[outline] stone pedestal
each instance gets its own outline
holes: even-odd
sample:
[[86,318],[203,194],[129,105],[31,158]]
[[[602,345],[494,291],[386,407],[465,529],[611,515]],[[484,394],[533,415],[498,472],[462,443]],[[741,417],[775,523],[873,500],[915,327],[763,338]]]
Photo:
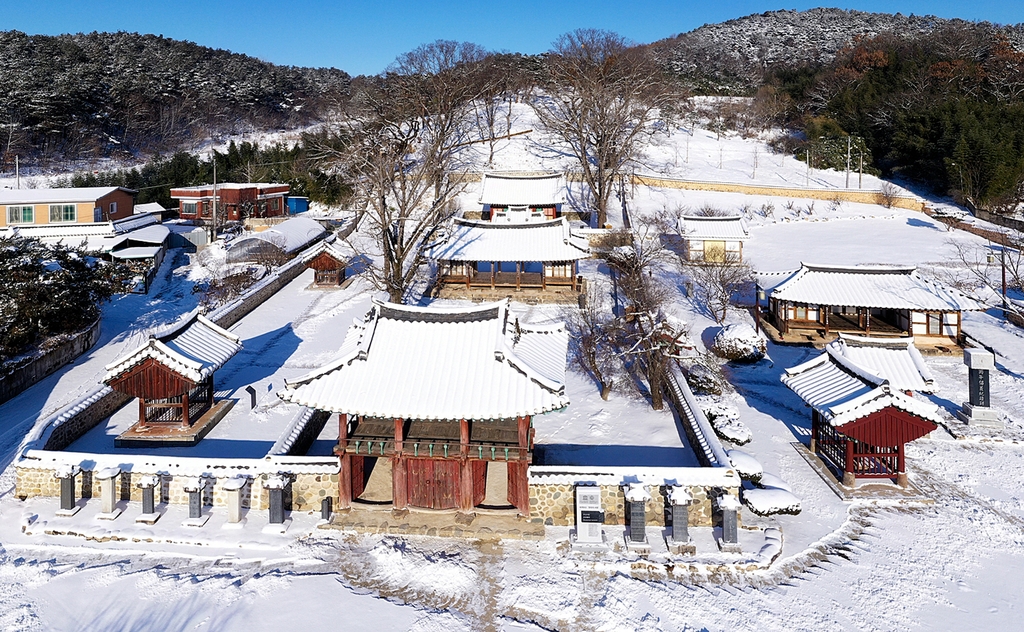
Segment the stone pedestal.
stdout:
[[964,349],[964,363],[969,367],[969,402],[963,404],[962,410],[958,412],[958,417],[970,425],[995,428],[1003,428],[1004,424],[1000,415],[990,408],[990,371],[995,370],[994,356],[991,352],[981,349]]
[[226,491],[227,499],[228,519],[223,528],[239,528],[247,521],[242,515],[242,493],[248,481],[245,477],[237,477],[226,480],[222,487]]
[[738,553],[743,552],[738,541],[738,511],[740,507],[740,503],[735,497],[730,494],[724,494],[718,498],[718,504],[722,514],[722,535],[718,543],[721,551],[731,553]]
[[630,484],[625,495],[630,518],[626,538],[627,549],[641,555],[649,555],[651,548],[646,537],[646,508],[651,496],[642,484]]
[[210,515],[202,513],[202,497],[203,491],[208,481],[203,477],[187,479],[183,484],[183,488],[189,495],[189,518],[182,523],[183,526],[194,527],[202,527],[208,522]]
[[572,543],[573,550],[586,552],[597,551],[607,551],[610,547],[604,541],[604,535],[602,526],[604,521],[604,514],[601,502],[601,492],[600,487],[589,485],[577,485],[575,489],[576,505],[576,523],[575,538]]
[[137,517],[135,521],[137,523],[152,525],[159,519],[161,514],[157,513],[155,507],[155,492],[160,483],[160,477],[153,475],[146,475],[139,478],[137,484],[142,492],[142,514]]
[[118,487],[118,479],[120,475],[120,469],[115,467],[113,468],[106,468],[96,473],[96,477],[100,482],[101,493],[102,511],[96,518],[103,520],[112,520],[117,518],[122,513],[121,509],[117,507]]
[[60,517],[72,517],[82,508],[76,504],[75,495],[75,477],[79,474],[81,470],[78,466],[72,465],[64,465],[56,468],[54,472],[54,477],[60,480],[60,508],[55,514]]
[[264,487],[268,490],[269,510],[269,525],[262,530],[266,533],[285,533],[292,520],[285,518],[284,501],[284,490],[288,481],[283,475],[270,475],[264,482]]
[[670,553],[677,555],[692,555],[696,553],[696,549],[692,542],[688,532],[689,512],[689,507],[692,500],[692,496],[685,487],[675,486],[669,491],[669,500],[671,504],[672,527],[671,536],[667,543]]

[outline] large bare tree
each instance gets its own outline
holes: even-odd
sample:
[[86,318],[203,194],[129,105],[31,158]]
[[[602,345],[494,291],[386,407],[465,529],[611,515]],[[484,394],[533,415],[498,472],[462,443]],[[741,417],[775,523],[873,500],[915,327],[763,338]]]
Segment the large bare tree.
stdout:
[[548,58],[549,81],[543,94],[532,102],[541,123],[579,162],[584,182],[588,186],[599,226],[606,224],[608,203],[616,180],[640,154],[644,145],[654,130],[653,121],[673,111],[679,96],[671,79],[645,49],[631,46],[625,39],[614,33],[595,29],[580,29],[558,37]]

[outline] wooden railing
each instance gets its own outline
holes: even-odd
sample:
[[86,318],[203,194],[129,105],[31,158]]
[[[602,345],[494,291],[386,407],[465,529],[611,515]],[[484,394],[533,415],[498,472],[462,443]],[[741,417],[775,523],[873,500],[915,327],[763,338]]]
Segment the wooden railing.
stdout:
[[[396,452],[394,440],[360,439],[347,439],[345,451],[351,454],[374,457],[392,457],[397,456],[451,459],[462,457],[462,445],[457,441],[403,441],[401,453]],[[471,443],[467,445],[466,457],[470,460],[495,461],[531,461],[531,455],[529,450],[513,444],[480,443]]]

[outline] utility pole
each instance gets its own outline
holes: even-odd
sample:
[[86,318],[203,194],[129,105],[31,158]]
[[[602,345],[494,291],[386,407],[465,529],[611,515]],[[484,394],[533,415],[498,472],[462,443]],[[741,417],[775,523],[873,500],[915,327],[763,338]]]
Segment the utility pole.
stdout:
[[19,156],[15,154],[15,159],[16,181],[16,189],[20,189],[20,173]]
[[216,170],[217,166],[216,159],[216,152],[214,149],[213,154],[213,195],[212,218],[213,227],[212,232],[211,242],[216,241],[217,237],[217,175]]
[[845,189],[850,189],[849,185],[851,166],[851,137],[848,133],[847,140],[846,170],[846,174]]
[[1004,318],[1005,318],[1007,309],[1007,286],[1006,269],[1005,258],[1006,246],[1005,240],[1000,249],[1001,270],[1002,274],[1002,305]]
[[859,153],[859,160],[858,183],[858,188],[861,189],[862,187],[863,165],[863,153],[861,150]]
[[805,186],[809,188],[809,181],[811,166],[811,155],[809,147],[805,153],[805,157],[807,162],[806,179],[806,184]]

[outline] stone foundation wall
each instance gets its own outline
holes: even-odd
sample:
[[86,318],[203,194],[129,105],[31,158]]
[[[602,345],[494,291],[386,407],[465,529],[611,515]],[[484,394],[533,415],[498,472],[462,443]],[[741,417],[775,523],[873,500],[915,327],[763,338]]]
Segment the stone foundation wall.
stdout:
[[[546,525],[569,526],[575,525],[575,484],[533,484],[529,485],[530,499],[530,520],[542,520]],[[708,487],[692,486],[688,488],[694,500],[689,509],[689,526],[713,526],[721,520],[714,510]],[[601,502],[605,515],[605,525],[625,525],[626,510],[624,489],[618,485],[601,485]],[[649,488],[652,498],[647,507],[646,520],[648,525],[665,525],[666,523],[667,488],[663,486]],[[738,497],[738,489],[729,491]]]
[[[303,472],[288,475],[289,482],[285,489],[285,507],[294,511],[319,511],[323,497],[332,497],[334,506],[338,504],[338,472],[310,473]],[[16,467],[16,496],[22,499],[33,497],[60,497],[60,480],[53,477],[53,470],[20,467]],[[155,499],[157,503],[188,505],[190,495],[184,489],[185,480],[195,477],[163,475]],[[269,494],[263,484],[268,475],[261,474],[251,478],[241,492],[243,507],[265,511],[269,506]],[[203,506],[227,507],[228,493],[222,485],[234,475],[227,475],[220,478],[209,477],[203,493]],[[119,476],[120,495],[118,500],[142,501],[142,490],[138,485],[139,479],[147,473],[139,472],[122,472]],[[100,482],[91,470],[83,470],[75,479],[76,498],[100,498]]]
[[43,448],[47,450],[63,450],[94,427],[128,402],[132,398],[126,394],[111,390],[96,401],[54,427]]

